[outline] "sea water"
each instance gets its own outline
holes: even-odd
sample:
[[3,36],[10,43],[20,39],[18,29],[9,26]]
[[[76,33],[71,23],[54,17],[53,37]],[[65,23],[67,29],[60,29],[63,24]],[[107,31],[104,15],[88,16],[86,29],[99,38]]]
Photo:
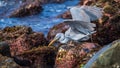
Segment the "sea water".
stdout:
[[4,1],[5,0],[0,0],[0,28],[2,29],[6,27],[7,26],[14,26],[18,25],[16,26],[21,25],[29,26],[34,30],[32,31],[43,32],[45,34],[47,34],[50,28],[59,23],[63,22],[63,19],[61,18],[57,18],[57,16],[63,13],[68,10],[69,10],[68,7],[77,5],[79,1],[80,0],[66,0],[66,2],[60,4],[56,3],[54,3],[42,5],[44,9],[42,12],[36,15],[33,15],[20,18],[9,18],[7,17],[10,13],[11,12],[17,8],[19,7],[19,5],[23,2],[19,0],[20,1],[14,0],[16,1],[12,0]]

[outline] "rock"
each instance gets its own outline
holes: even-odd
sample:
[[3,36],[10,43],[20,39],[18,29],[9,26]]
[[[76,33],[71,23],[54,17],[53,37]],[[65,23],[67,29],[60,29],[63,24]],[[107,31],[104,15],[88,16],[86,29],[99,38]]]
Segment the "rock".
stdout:
[[83,44],[79,44],[75,45],[75,44],[70,45],[72,44],[68,45],[62,45],[59,49],[56,59],[55,68],[80,68],[80,65],[87,63],[87,61],[91,58],[91,54],[92,56],[96,51],[96,49],[97,51],[100,47],[93,43],[84,43]]
[[[107,68],[105,67],[110,68],[119,68],[120,66],[120,60],[119,62],[120,58],[120,53],[119,55],[120,51],[119,53],[120,49],[120,40],[116,40],[118,41],[115,41],[111,44],[107,45],[107,49],[106,50],[104,46],[105,51],[101,50],[100,49],[99,54],[98,54],[94,56],[98,56],[97,59],[94,59],[95,61],[91,64],[89,68]],[[100,53],[100,51],[104,51],[102,52]],[[93,59],[93,58],[91,59],[92,61]],[[109,46],[109,47],[108,48],[108,46]]]
[[22,26],[15,26],[11,27],[7,27],[0,31],[0,41],[4,41],[8,43],[10,47],[10,51],[12,56],[21,54],[21,53],[25,51],[33,48],[34,47],[42,46],[47,45],[48,45],[48,42],[46,38],[45,38],[43,33],[39,32],[33,32],[31,28],[30,27]]
[[52,40],[55,36],[57,33],[63,33],[70,27],[68,25],[64,23],[59,23],[61,24],[58,24],[52,27],[49,31],[47,37],[48,40]]
[[13,56],[18,55],[24,52],[25,51],[32,49],[34,47],[43,46],[48,44],[48,42],[45,38],[43,33],[35,33],[31,34],[24,34],[19,37],[16,39],[10,42],[10,47],[11,55]]
[[0,68],[23,68],[21,67],[17,64],[15,63],[13,59],[5,56],[2,56],[0,53]]
[[120,33],[119,35],[120,31],[119,28],[120,30],[120,15],[119,14],[114,16],[110,19],[106,21],[108,22],[105,22],[102,26],[97,28],[97,32],[94,34],[93,34],[92,38],[93,36],[92,40],[95,42],[100,44],[101,45],[105,45],[111,43],[111,42],[120,38]]
[[40,3],[41,2],[35,1],[33,2],[26,2],[22,4],[19,8],[14,10],[9,16],[10,17],[21,17],[28,16],[40,13],[43,9]]
[[24,66],[25,65],[27,64],[25,63],[19,63],[22,61],[23,62],[27,62],[29,66],[26,67],[33,68],[54,68],[56,53],[57,52],[56,49],[57,48],[44,46],[42,47],[34,48],[30,50],[26,51],[20,55],[16,56],[17,57],[13,59],[17,60],[16,63],[17,63]]
[[33,33],[32,29],[30,27],[24,26],[14,26],[12,27],[6,27],[2,30],[0,30],[0,41],[5,41],[9,40],[10,41],[16,39],[23,34],[29,34]]
[[37,1],[41,3],[41,4],[54,3],[62,3],[66,1],[64,0],[24,0],[24,2],[30,2]]
[[10,50],[9,46],[7,42],[0,42],[0,54],[2,54],[4,56],[9,56],[10,57],[11,56],[10,51]]
[[57,16],[59,18],[69,19],[73,19],[72,18],[70,11],[66,11],[66,12],[62,14]]

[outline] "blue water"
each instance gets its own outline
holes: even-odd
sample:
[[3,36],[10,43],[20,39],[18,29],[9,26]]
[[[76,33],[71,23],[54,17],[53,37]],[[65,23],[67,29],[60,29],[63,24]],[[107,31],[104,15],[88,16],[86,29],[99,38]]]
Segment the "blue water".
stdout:
[[[0,15],[0,28],[3,28],[7,26],[23,25],[29,26],[32,27],[33,30],[39,32],[44,32],[42,33],[47,34],[50,28],[54,26],[54,25],[62,22],[64,20],[60,18],[56,18],[57,15],[58,17],[58,15],[63,13],[68,10],[68,7],[73,6],[78,4],[79,0],[66,0],[66,2],[61,4],[57,4],[55,3],[43,5],[44,10],[43,11],[43,12],[39,14],[26,17],[20,18],[7,18],[6,16],[10,14],[10,12],[14,10],[14,9],[18,7],[21,2],[22,1],[16,2],[12,0],[8,0],[7,2],[3,2],[5,0],[1,1],[3,0],[0,0],[0,13],[1,17]],[[3,12],[4,15],[1,15]]]

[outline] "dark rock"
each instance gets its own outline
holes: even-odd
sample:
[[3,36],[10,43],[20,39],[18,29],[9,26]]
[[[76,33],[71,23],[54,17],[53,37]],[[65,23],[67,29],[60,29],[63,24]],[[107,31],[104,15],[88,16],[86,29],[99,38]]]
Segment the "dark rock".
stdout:
[[45,38],[43,33],[34,33],[32,34],[24,34],[19,37],[16,39],[11,41],[10,44],[10,48],[11,54],[12,56],[21,54],[22,53],[25,51],[32,49],[34,47],[43,46],[48,44],[48,42]]
[[52,40],[55,36],[57,33],[63,33],[70,27],[68,25],[64,23],[59,23],[61,24],[58,24],[52,27],[49,31],[47,36],[48,40]]
[[2,56],[0,53],[0,68],[23,68],[21,67],[17,64],[15,63],[13,59],[5,56]]
[[10,50],[9,46],[7,42],[0,42],[0,54],[2,54],[4,56],[9,56],[10,57],[11,56],[10,51]]
[[[43,47],[34,48],[30,50],[26,51],[20,55],[16,56],[15,60],[16,59],[17,59],[16,63],[20,62],[21,61],[29,63],[27,64],[29,65],[30,63],[30,66],[26,66],[30,68],[32,67],[33,68],[54,68],[56,53],[56,48],[52,47],[43,46]],[[26,65],[26,63],[18,63],[21,65]]]
[[14,61],[21,66],[30,66],[31,64],[29,60],[22,60],[15,57],[13,57]]
[[21,17],[28,16],[40,13],[43,9],[40,3],[41,2],[35,1],[33,2],[27,2],[23,3],[20,7],[12,12],[9,16],[10,17]]

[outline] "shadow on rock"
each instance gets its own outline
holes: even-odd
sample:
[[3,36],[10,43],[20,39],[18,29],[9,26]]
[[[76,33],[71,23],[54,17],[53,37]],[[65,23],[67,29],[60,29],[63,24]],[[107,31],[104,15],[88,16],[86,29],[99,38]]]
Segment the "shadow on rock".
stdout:
[[[22,66],[25,66],[35,68],[53,68],[55,63],[56,53],[57,52],[56,48],[52,47],[43,46],[43,47],[34,48],[30,50],[26,51],[25,50],[23,54],[22,52],[22,54],[15,57],[14,59],[16,62],[17,63]],[[25,63],[20,63],[23,62]]]

